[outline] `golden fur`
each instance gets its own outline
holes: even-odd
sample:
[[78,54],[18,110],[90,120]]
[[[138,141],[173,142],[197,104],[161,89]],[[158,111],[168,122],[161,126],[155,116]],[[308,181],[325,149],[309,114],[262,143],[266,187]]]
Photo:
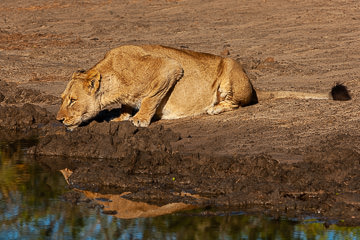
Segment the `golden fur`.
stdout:
[[[116,48],[108,52],[103,60],[87,71],[75,72],[62,95],[63,102],[57,115],[57,119],[62,122],[69,129],[75,128],[82,123],[94,117],[109,104],[118,103],[122,104],[122,114],[115,121],[130,120],[136,126],[147,127],[155,114],[161,119],[175,119],[197,115],[205,113],[216,114],[243,106],[249,105],[252,101],[256,102],[258,98],[282,98],[287,97],[325,99],[329,98],[328,94],[291,92],[284,91],[270,92],[254,91],[251,83],[239,63],[234,60],[209,54],[154,45],[133,46],[129,45]],[[131,115],[134,109],[139,111],[133,116]]]
[[[81,123],[94,117],[101,109],[114,102],[123,104],[123,114],[117,120],[131,120],[135,126],[147,127],[155,114],[162,119],[174,119],[196,115],[204,113],[215,114],[234,109],[238,107],[248,105],[252,99],[253,89],[249,80],[239,63],[229,58],[224,58],[217,56],[185,50],[179,50],[167,47],[152,45],[142,46],[122,46],[109,51],[103,60],[89,70],[74,73],[71,79],[62,95],[62,105],[56,118],[61,121],[70,129],[77,127]],[[139,109],[132,118],[130,109]]]

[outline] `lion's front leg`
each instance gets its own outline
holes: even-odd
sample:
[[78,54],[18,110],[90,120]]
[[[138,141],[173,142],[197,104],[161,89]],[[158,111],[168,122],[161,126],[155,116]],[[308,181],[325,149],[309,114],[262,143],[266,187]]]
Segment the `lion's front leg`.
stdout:
[[129,119],[135,126],[140,127],[148,127],[154,114],[155,114],[156,108],[156,103],[155,99],[145,98],[144,98],[141,104],[141,106],[138,112],[134,117],[130,117]]
[[151,81],[149,94],[143,98],[139,110],[135,116],[129,120],[136,126],[143,127],[149,126],[150,122],[156,111],[161,102],[171,88],[175,86],[176,82],[183,76],[183,70],[180,64],[176,61],[172,59],[164,58],[162,61],[161,67],[158,69],[157,76]]

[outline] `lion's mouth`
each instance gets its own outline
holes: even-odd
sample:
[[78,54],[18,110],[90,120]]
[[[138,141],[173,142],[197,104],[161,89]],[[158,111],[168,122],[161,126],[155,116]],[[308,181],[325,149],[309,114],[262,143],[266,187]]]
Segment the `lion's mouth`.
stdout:
[[68,131],[72,131],[79,126],[82,122],[83,121],[63,121],[64,126],[65,126]]
[[73,118],[65,120],[62,122],[68,131],[72,131],[76,128],[80,126],[85,126],[91,122],[93,119],[95,115],[96,117],[96,112],[85,112],[87,113],[80,115],[82,116],[76,119],[73,119]]
[[64,126],[66,127],[66,130],[71,131],[72,131],[80,125],[81,124],[65,124],[64,122]]

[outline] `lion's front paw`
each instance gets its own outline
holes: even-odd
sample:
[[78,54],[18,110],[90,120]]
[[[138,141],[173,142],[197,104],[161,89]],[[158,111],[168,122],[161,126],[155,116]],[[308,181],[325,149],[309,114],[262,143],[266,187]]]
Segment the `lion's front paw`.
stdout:
[[142,118],[140,118],[135,116],[129,119],[136,127],[148,127],[150,123],[150,121],[146,119]]
[[114,122],[121,121],[125,121],[130,119],[131,118],[131,114],[127,113],[122,113],[119,117],[111,119],[111,121],[116,121]]

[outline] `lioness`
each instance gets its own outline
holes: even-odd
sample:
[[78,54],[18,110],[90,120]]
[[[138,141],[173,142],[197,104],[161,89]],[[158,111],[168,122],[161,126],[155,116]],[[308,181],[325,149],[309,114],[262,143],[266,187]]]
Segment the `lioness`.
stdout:
[[[239,63],[232,59],[209,54],[155,45],[146,45],[138,46],[129,45],[116,48],[108,52],[103,60],[87,71],[81,71],[75,72],[62,95],[62,104],[56,118],[70,130],[74,129],[82,123],[91,119],[109,104],[118,103],[122,104],[122,114],[115,121],[129,120],[136,126],[147,127],[155,114],[161,119],[175,119],[207,113],[212,114],[217,114],[256,102],[258,97],[271,97],[275,98],[284,97],[311,98],[329,99],[328,94],[313,94],[293,92],[255,92],[251,83]],[[132,117],[133,109],[139,111]]]

